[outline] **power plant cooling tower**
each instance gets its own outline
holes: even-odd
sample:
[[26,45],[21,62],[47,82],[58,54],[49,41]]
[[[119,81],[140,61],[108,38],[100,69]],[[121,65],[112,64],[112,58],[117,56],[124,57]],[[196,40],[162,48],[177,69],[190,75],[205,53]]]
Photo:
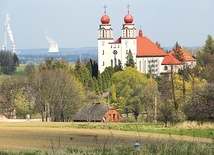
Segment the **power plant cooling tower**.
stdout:
[[51,44],[50,42],[49,51],[50,52],[59,52],[58,45],[56,42],[52,42]]

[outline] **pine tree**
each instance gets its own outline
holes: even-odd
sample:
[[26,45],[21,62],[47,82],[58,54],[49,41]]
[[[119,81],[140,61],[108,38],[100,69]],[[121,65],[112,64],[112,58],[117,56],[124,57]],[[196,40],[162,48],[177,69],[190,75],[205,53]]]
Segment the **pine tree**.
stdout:
[[177,41],[173,49],[174,52],[173,56],[178,60],[182,62],[184,61],[184,57],[183,53],[181,49],[181,47],[178,43]]
[[214,41],[211,35],[208,35],[207,39],[203,48],[203,50],[204,52],[209,54],[212,55],[214,54]]
[[129,67],[135,67],[135,63],[133,57],[133,55],[130,49],[129,52],[126,58],[127,60],[125,64],[126,68],[127,67],[131,66]]

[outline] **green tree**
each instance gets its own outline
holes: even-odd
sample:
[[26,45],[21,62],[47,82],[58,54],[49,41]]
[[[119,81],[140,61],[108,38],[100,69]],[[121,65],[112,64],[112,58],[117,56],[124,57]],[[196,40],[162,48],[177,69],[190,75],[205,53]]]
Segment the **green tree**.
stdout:
[[126,62],[125,65],[127,67],[131,66],[129,67],[135,67],[135,62],[133,58],[133,55],[131,50],[129,50],[129,52],[126,58]]
[[34,72],[36,68],[35,69],[35,65],[31,62],[26,65],[24,71],[28,74],[26,75],[30,75],[33,71]]
[[19,60],[16,54],[9,51],[0,51],[0,63],[3,74],[4,73],[12,72],[16,70],[16,68],[19,64]]
[[60,69],[64,69],[69,70],[70,68],[69,63],[65,60],[64,59],[60,60],[55,60],[52,58],[47,58],[44,63],[40,63],[38,67],[40,71],[41,70],[47,70]]
[[193,94],[192,94],[194,98],[193,102],[187,106],[186,107],[185,111],[188,118],[188,119],[192,120],[196,120],[202,122],[202,123],[205,121],[213,121],[214,119],[214,84],[206,84]]
[[1,85],[1,89],[2,95],[3,95],[5,100],[2,102],[1,103],[2,112],[9,118],[13,118],[15,116],[19,118],[24,118],[28,112],[29,114],[30,112],[30,103],[33,103],[31,102],[27,102],[33,98],[28,97],[25,92],[27,91],[27,82],[24,78],[16,76],[17,77],[8,77],[3,80]]
[[181,47],[178,43],[177,41],[173,49],[174,52],[173,56],[178,60],[182,62],[184,61],[184,57],[183,53],[181,49]]
[[211,35],[209,35],[208,34],[207,39],[204,46],[203,45],[203,50],[204,52],[209,54],[212,55],[214,54],[214,41]]
[[14,67],[18,67],[19,65],[19,60],[17,55],[15,54],[17,53],[13,53],[13,61],[14,65],[13,63]]
[[124,71],[116,72],[112,77],[112,81],[116,88],[116,103],[118,106],[119,107],[123,107],[123,112],[127,113],[129,112],[133,112],[135,116],[136,122],[140,111],[141,113],[142,109],[142,103],[143,105],[142,96],[142,92],[148,79],[135,68],[131,67],[126,67]]
[[84,102],[84,90],[81,83],[78,82],[75,77],[66,70],[62,69],[56,69],[52,70],[47,70],[37,71],[32,74],[29,78],[30,82],[30,85],[34,91],[36,101],[36,105],[35,105],[38,111],[42,115],[43,121],[45,120],[47,121],[49,117],[50,119],[54,121],[69,121],[73,118],[72,117],[81,106]]
[[75,66],[74,73],[74,74],[78,80],[82,83],[86,90],[87,89],[88,89],[92,91],[95,91],[95,86],[93,78],[91,75],[90,71],[86,66],[81,63],[79,59],[78,59]]
[[208,35],[207,39],[203,48],[202,51],[199,51],[196,58],[197,58],[197,64],[201,67],[198,67],[202,69],[201,73],[203,74],[201,76],[207,80],[207,82],[212,83],[214,83],[214,77],[213,79],[214,75],[214,41],[210,35]]
[[89,70],[91,74],[91,76],[97,78],[98,76],[98,66],[97,62],[92,60],[91,58],[86,64],[86,66]]

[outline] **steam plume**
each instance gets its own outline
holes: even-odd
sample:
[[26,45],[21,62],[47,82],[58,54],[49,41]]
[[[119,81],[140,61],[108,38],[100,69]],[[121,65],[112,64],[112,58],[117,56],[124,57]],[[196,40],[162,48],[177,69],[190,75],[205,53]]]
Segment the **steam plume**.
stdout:
[[47,39],[49,43],[56,43],[56,41],[48,36],[47,32],[45,32],[46,39]]
[[11,28],[9,22],[10,21],[9,14],[7,14],[6,19],[4,25],[7,30],[8,34],[9,37],[12,43],[14,44],[14,40]]

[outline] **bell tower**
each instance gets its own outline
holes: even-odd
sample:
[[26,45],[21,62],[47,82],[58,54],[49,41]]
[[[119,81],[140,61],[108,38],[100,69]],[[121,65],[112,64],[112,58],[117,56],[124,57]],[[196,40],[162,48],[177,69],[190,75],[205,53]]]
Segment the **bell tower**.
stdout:
[[112,30],[110,22],[110,18],[106,13],[106,5],[104,5],[104,15],[100,18],[101,24],[99,25],[98,34],[98,66],[99,68],[97,69],[101,72],[105,70],[104,69],[109,66],[110,66],[110,59],[109,59],[112,53],[109,51],[110,47],[109,42],[113,42],[113,28]]
[[136,43],[137,45],[136,40],[136,31],[135,24],[133,24],[133,22],[134,18],[132,16],[129,11],[130,5],[128,5],[127,8],[128,8],[128,12],[124,17],[124,22],[125,22],[122,27],[121,43],[122,47],[122,65],[124,66],[126,62],[126,59],[127,55],[129,52],[130,51],[132,52],[134,60],[137,61],[135,60],[136,56]]

